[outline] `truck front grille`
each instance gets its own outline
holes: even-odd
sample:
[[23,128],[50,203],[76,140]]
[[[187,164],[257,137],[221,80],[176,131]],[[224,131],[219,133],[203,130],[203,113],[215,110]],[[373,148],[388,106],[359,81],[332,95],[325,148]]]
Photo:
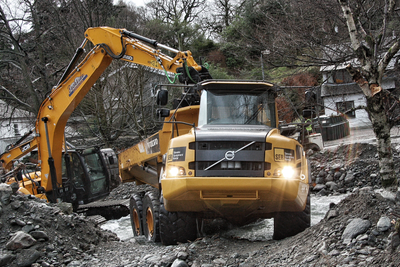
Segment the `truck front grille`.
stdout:
[[[269,143],[261,142],[256,142],[246,147],[250,142],[237,141],[233,142],[226,141],[218,142],[209,141],[209,142],[201,141],[203,142],[198,142],[193,146],[196,151],[196,161],[190,163],[189,168],[195,170],[195,176],[200,177],[264,177],[264,170],[270,170],[272,164],[265,162],[265,150],[271,149]],[[229,153],[229,158],[227,155]]]

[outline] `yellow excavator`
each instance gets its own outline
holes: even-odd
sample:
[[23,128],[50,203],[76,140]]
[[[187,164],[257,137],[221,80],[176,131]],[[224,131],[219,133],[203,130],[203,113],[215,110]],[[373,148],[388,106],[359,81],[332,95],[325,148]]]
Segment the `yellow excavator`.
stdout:
[[[72,202],[75,206],[89,203],[105,197],[110,191],[113,183],[118,184],[119,179],[117,159],[115,152],[111,149],[92,148],[81,150],[72,148],[65,142],[64,133],[67,121],[72,113],[100,76],[113,60],[120,60],[174,73],[182,72],[184,66],[197,74],[190,78],[199,80],[201,75],[208,75],[206,69],[198,65],[193,59],[189,51],[183,52],[167,47],[149,39],[123,29],[117,29],[106,27],[90,28],[85,32],[85,40],[77,50],[69,65],[58,83],[42,103],[38,113],[34,130],[26,135],[0,155],[0,160],[7,174],[2,177],[3,182],[19,184],[19,191],[28,194],[53,202],[63,201]],[[23,164],[14,167],[14,162],[33,150],[37,150],[37,169],[28,172]],[[173,58],[161,53],[157,47],[167,48],[176,55]],[[86,53],[84,52],[91,42],[93,48]]]

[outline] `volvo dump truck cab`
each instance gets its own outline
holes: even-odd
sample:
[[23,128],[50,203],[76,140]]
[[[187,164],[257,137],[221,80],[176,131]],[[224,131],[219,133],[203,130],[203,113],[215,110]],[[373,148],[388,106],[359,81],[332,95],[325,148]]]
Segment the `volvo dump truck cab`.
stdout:
[[137,184],[146,183],[159,189],[142,195],[133,194],[130,205],[132,226],[135,235],[145,234],[149,240],[160,240],[164,245],[196,239],[198,222],[203,218],[224,218],[233,223],[242,225],[260,218],[274,218],[274,238],[279,239],[299,233],[310,225],[309,172],[308,163],[302,146],[295,140],[282,136],[277,128],[276,87],[272,84],[263,81],[215,80],[206,80],[185,91],[192,93],[191,99],[199,98],[190,105],[169,111],[161,110],[159,113],[165,116],[163,129],[149,138],[119,154],[120,173],[123,180],[136,181]]

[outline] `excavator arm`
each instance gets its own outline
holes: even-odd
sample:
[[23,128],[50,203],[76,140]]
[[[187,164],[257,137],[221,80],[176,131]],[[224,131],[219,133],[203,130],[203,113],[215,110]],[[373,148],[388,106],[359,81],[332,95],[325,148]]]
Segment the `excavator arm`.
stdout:
[[[22,157],[27,154],[33,150],[37,147],[37,140],[38,139],[34,138],[26,142],[21,141],[17,141],[14,145],[7,149],[4,153],[0,155],[0,162],[2,163],[2,167],[7,171],[11,170],[13,166],[13,161]],[[33,132],[28,132],[27,136],[31,134]]]
[[[195,70],[206,77],[208,72],[194,61],[190,51],[182,52],[157,43],[156,41],[149,39],[123,29],[116,29],[108,27],[88,28],[85,34],[85,40],[74,56],[58,84],[41,104],[37,117],[35,127],[35,138],[33,142],[38,149],[38,161],[41,168],[41,186],[48,192],[52,191],[53,202],[62,195],[62,154],[64,138],[64,130],[69,117],[104,71],[114,59],[122,60],[173,73],[182,73],[190,69]],[[84,57],[82,61],[78,62],[89,42],[94,46]],[[176,54],[174,58],[168,56],[160,52],[159,48],[166,49]],[[17,153],[13,158],[19,158]],[[25,155],[21,152],[20,156]]]

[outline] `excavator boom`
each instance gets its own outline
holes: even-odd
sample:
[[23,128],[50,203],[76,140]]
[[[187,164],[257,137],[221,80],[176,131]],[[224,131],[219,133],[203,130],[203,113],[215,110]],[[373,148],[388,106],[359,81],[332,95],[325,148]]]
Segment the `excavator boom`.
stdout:
[[[167,46],[159,44],[155,41],[141,36],[123,29],[116,29],[108,27],[88,28],[85,34],[85,40],[79,48],[58,84],[41,104],[37,117],[35,127],[35,136],[31,144],[37,146],[38,152],[38,161],[41,168],[41,185],[46,192],[52,192],[52,199],[55,200],[60,197],[63,182],[62,177],[62,157],[64,138],[64,130],[69,117],[104,71],[114,59],[117,59],[173,73],[178,73],[191,68],[200,72],[204,72],[203,67],[197,64],[189,51],[181,52]],[[84,56],[82,61],[78,62],[86,47],[90,41],[94,47]],[[160,52],[159,47],[176,53],[174,59]],[[13,159],[20,157],[27,153],[15,152]]]

